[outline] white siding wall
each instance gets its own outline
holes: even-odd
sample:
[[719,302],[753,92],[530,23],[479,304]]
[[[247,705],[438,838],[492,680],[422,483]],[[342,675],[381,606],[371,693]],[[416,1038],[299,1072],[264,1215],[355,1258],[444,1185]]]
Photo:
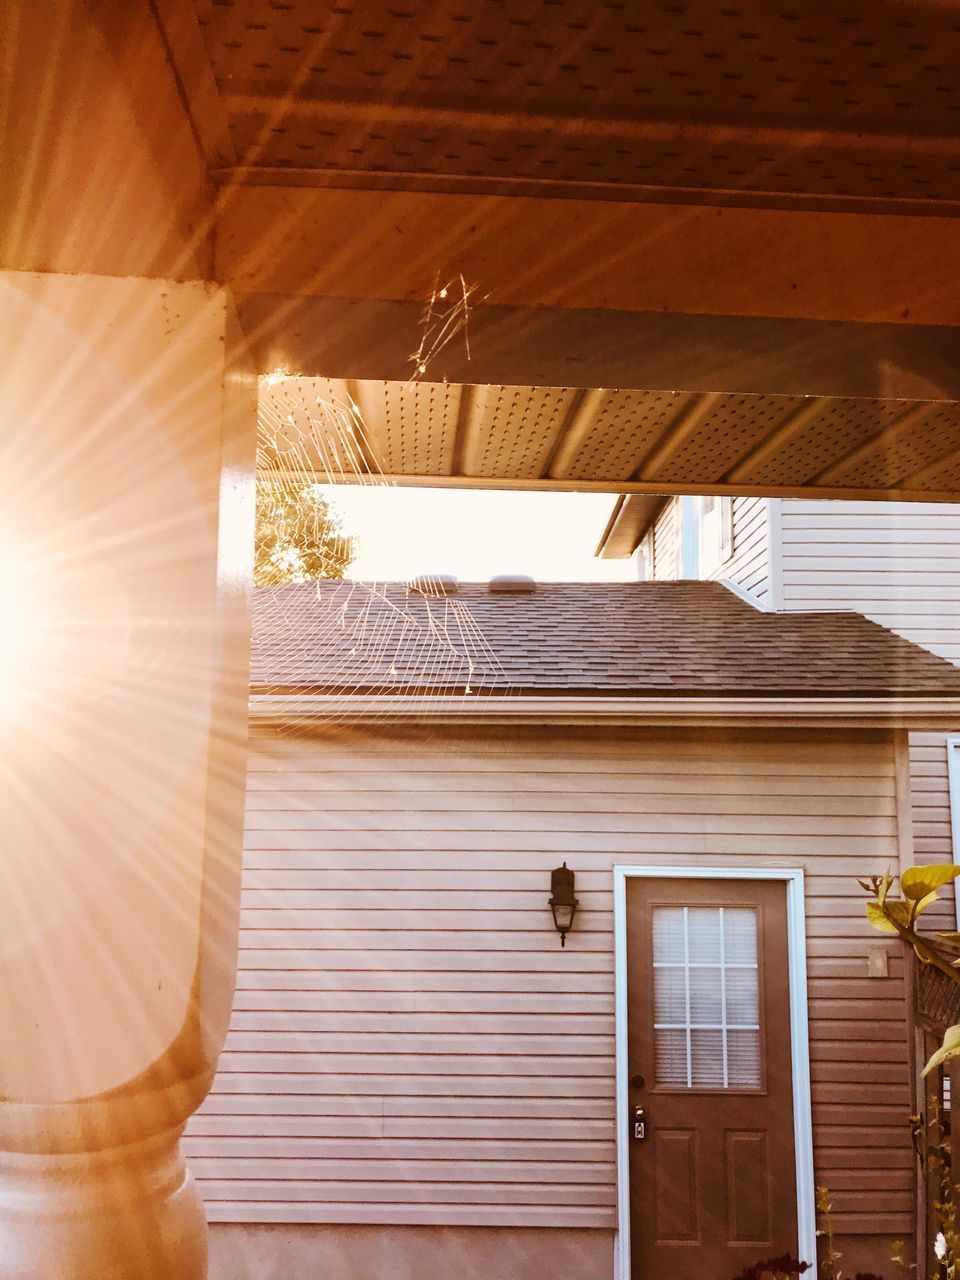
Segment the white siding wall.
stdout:
[[720,565],[711,577],[733,580],[761,602],[768,602],[770,595],[770,538],[769,499],[750,497],[735,497],[733,504],[733,554],[730,560]]
[[[737,583],[761,602],[769,602],[771,592],[770,517],[770,499],[737,496],[733,504],[733,553],[731,558],[719,565],[709,577],[729,579]],[[654,550],[654,577],[659,580],[676,580],[682,573],[680,547],[681,503],[675,497],[667,504],[656,522],[651,534]]]
[[[949,504],[910,504],[839,501],[781,500],[783,607],[790,609],[854,609],[952,662],[960,662],[960,506]],[[952,861],[952,853],[945,734],[911,735],[910,751],[914,822],[914,854],[916,862]],[[944,927],[950,927],[949,909],[945,907]]]
[[951,661],[960,661],[960,505],[781,500],[783,605],[787,609],[854,609]]
[[653,545],[653,579],[658,580],[675,580],[681,576],[680,543],[680,506],[679,499],[672,499],[666,506],[658,518],[652,531]]
[[[250,766],[239,983],[232,1025],[213,1093],[188,1130],[187,1150],[214,1222],[370,1223],[613,1228],[615,1203],[612,867],[617,862],[802,865],[808,874],[812,1063],[818,1180],[830,1185],[841,1231],[903,1235],[910,1231],[911,1154],[903,1119],[909,1110],[902,953],[891,946],[889,979],[866,979],[866,947],[878,939],[867,927],[856,878],[896,863],[898,847],[893,740],[880,736],[604,734],[559,730],[393,733],[387,727],[372,736],[339,728],[320,738],[256,734]],[[563,951],[546,906],[550,869],[566,858],[575,870],[582,911]]]

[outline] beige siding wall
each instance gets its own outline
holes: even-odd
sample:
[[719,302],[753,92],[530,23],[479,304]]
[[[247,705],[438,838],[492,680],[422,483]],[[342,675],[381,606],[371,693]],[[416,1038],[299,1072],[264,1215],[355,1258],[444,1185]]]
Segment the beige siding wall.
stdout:
[[854,609],[951,661],[960,661],[960,506],[945,504],[844,502],[782,500],[783,607],[790,609]]
[[[866,736],[592,734],[561,730],[366,735],[341,728],[325,738],[256,735],[251,759],[239,983],[231,1030],[212,1096],[188,1129],[187,1148],[213,1221],[613,1229],[615,1222],[613,960],[611,870],[615,863],[802,865],[806,870],[817,1177],[832,1189],[841,1231],[901,1235],[910,1232],[911,1157],[904,1119],[909,1109],[902,957],[891,945],[889,978],[866,978],[866,947],[872,943],[855,878],[896,864],[898,846],[892,739]],[[546,906],[550,869],[565,858],[576,871],[582,911],[562,952]]]
[[448,1227],[335,1224],[301,1224],[294,1228],[281,1225],[213,1223],[210,1232],[209,1280],[500,1280],[542,1280],[549,1275],[561,1280],[608,1280],[612,1273],[614,1232],[587,1228],[483,1227]]

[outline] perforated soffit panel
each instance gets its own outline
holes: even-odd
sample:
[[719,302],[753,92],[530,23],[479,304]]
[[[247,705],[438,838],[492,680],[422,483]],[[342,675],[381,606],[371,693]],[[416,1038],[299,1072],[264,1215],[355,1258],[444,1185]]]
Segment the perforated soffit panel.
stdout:
[[960,119],[960,12],[955,5],[884,0],[733,0],[724,4],[675,0],[641,5],[634,0],[346,0],[196,0],[196,12],[240,164],[270,173],[299,173],[318,182],[531,189],[611,192],[619,199],[661,191],[763,193],[794,200],[949,203],[960,200],[960,161],[953,142]]
[[334,479],[383,476],[434,483],[543,484],[561,487],[600,485],[615,491],[631,484],[700,488],[714,484],[780,491],[801,488],[869,493],[884,489],[926,495],[960,492],[960,403],[737,394],[696,395],[659,391],[480,386],[419,382],[354,382],[292,377],[261,380],[261,468],[270,471],[282,455],[306,471]]

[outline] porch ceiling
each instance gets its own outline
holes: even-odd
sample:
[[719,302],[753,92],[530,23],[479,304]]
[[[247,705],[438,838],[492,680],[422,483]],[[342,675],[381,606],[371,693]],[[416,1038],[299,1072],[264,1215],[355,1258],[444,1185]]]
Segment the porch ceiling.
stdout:
[[[947,265],[957,259],[960,200],[960,10],[954,0],[733,0],[723,7],[698,0],[471,0],[150,0],[178,88],[218,194],[212,211],[214,276],[230,288],[257,369],[297,375],[297,399],[354,398],[369,434],[330,465],[329,441],[300,463],[319,474],[382,473],[400,482],[598,488],[626,494],[701,491],[954,500],[960,493],[960,307]],[[452,341],[433,356],[422,384],[405,383],[419,338],[423,303],[442,276],[476,286],[470,348]],[[264,390],[264,404],[295,385],[289,378]]]
[[[954,4],[875,0],[738,0],[728,5],[676,2],[642,5],[604,0],[429,0],[344,0],[324,6],[305,0],[194,0],[220,103],[205,98],[207,120],[220,113],[221,126],[208,129],[218,177],[316,185],[395,186],[412,189],[706,201],[959,212],[960,170],[954,142],[960,110],[960,14]],[[177,10],[172,0],[162,0],[160,12]]]
[[[260,464],[266,472],[282,463],[331,480],[384,476],[400,483],[602,489],[619,492],[725,491],[867,497],[900,496],[928,501],[960,490],[960,403],[943,401],[720,393],[698,394],[659,390],[620,390],[285,377],[261,382],[261,419],[267,429]],[[336,412],[355,404],[358,414]]]

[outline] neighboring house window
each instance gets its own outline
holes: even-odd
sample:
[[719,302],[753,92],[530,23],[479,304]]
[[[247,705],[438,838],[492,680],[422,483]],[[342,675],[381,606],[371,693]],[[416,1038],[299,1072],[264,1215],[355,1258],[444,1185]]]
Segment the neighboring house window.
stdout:
[[639,581],[651,581],[654,577],[653,554],[653,534],[651,530],[642,540],[637,551],[637,575]]
[[711,495],[699,499],[701,506],[700,545],[700,563],[701,577],[712,573],[731,557],[733,549],[733,498]]
[[708,578],[731,557],[733,552],[733,498],[710,495],[701,497],[683,497],[680,502],[682,575],[686,578]]

